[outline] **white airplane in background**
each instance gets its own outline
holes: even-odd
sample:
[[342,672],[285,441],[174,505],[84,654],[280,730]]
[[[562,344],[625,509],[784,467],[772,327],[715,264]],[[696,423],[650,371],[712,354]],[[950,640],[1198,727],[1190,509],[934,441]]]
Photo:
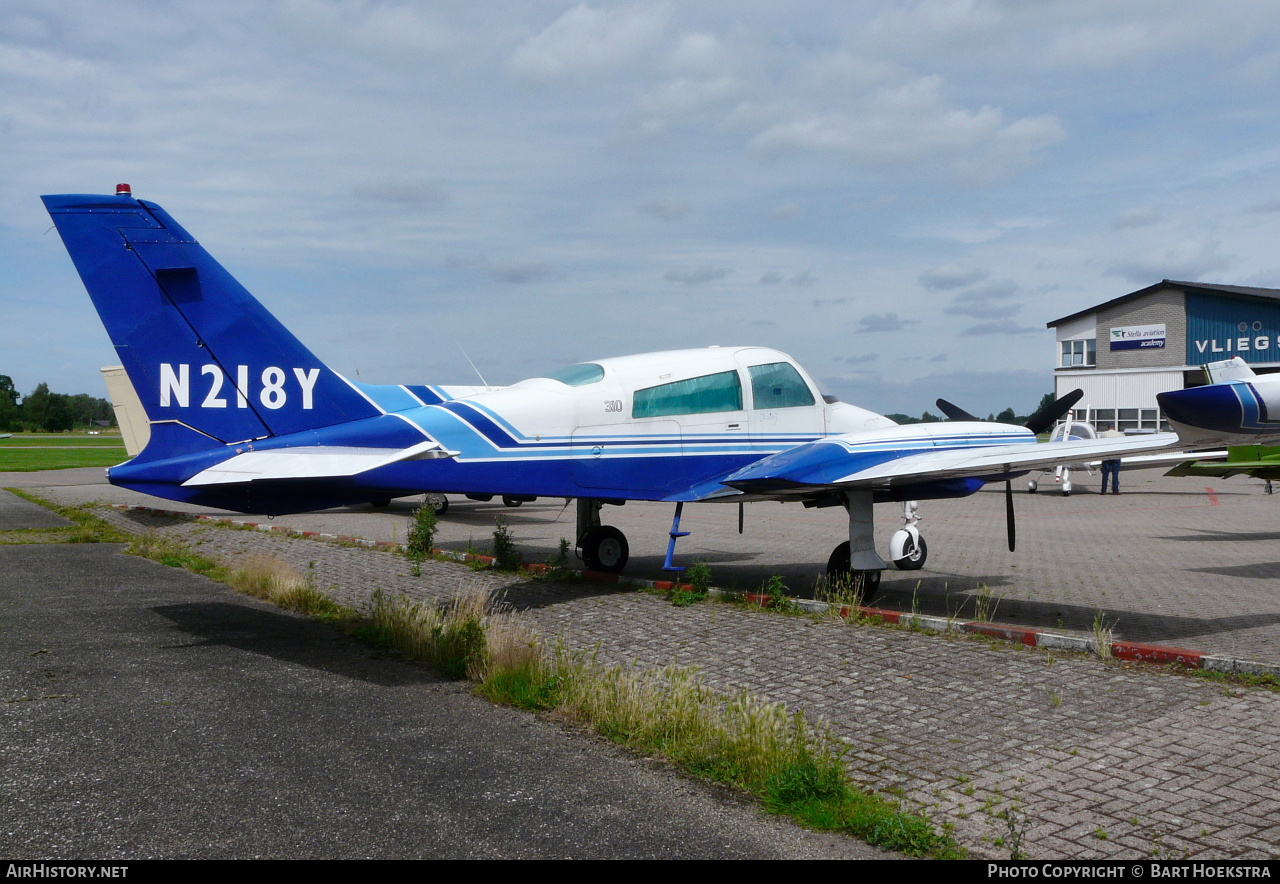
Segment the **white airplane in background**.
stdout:
[[577,499],[577,543],[587,568],[616,572],[628,561],[628,541],[618,529],[601,523],[602,506],[636,500],[672,502],[674,509],[667,560],[669,568],[684,503],[790,500],[808,507],[841,506],[848,512],[848,537],[829,556],[829,573],[854,576],[866,592],[873,592],[887,563],[874,548],[873,503],[902,503],[905,526],[893,535],[888,555],[898,568],[919,569],[928,555],[914,506],[917,500],[965,497],[989,482],[1005,482],[1009,549],[1015,542],[1010,479],[1046,465],[1129,455],[1181,445],[1175,434],[1037,444],[1035,436],[1075,402],[1064,400],[1037,416],[1031,428],[974,421],[899,426],[886,417],[821,394],[813,379],[785,353],[761,347],[715,347],[600,359],[500,388],[362,384],[342,377],[318,360],[158,205],[134,198],[126,184],[115,195],[45,195],[46,205],[113,343],[150,426],[149,440],[138,455],[108,471],[111,483],[168,499],[261,514],[297,512],[427,493]]

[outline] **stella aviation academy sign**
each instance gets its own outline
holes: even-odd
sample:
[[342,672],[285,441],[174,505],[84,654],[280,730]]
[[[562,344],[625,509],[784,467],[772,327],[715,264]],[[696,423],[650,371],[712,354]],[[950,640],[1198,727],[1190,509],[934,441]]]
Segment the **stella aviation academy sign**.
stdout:
[[1164,348],[1166,340],[1166,327],[1164,323],[1147,325],[1122,327],[1114,327],[1110,329],[1110,351],[1116,351],[1137,349]]

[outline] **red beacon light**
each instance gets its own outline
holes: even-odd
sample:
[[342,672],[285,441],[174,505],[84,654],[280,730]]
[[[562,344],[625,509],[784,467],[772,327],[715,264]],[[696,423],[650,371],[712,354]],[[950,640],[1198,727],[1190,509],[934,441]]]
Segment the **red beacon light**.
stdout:
[[118,183],[116,186],[116,195],[121,196],[132,196],[131,187],[128,183]]

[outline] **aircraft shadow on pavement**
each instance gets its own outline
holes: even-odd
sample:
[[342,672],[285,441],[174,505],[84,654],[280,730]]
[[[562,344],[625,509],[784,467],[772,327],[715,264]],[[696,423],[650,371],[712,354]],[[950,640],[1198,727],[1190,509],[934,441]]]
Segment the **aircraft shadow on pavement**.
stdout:
[[1222,566],[1215,566],[1184,569],[1190,572],[1212,574],[1227,577],[1264,579],[1273,580],[1280,576],[1280,562],[1259,562],[1238,565]]
[[331,626],[304,618],[249,606],[220,601],[156,606],[151,610],[170,621],[176,629],[193,637],[196,641],[171,644],[168,648],[197,650],[211,646],[229,647],[383,687],[393,687],[445,681],[424,668],[410,665],[390,665],[381,652],[371,653],[355,640],[339,633]]
[[592,581],[570,582],[538,581],[527,581],[509,585],[493,593],[494,599],[514,611],[534,610],[584,599],[620,594],[634,594],[636,590],[631,586]]
[[1280,531],[1264,532],[1236,532],[1208,529],[1191,529],[1197,533],[1168,536],[1162,536],[1154,539],[1177,541],[1233,541],[1240,542],[1273,541],[1280,540]]

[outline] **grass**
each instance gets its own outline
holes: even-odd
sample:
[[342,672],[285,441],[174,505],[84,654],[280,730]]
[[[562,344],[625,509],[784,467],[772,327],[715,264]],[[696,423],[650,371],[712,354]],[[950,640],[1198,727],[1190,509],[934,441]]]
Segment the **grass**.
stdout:
[[109,467],[125,461],[128,456],[119,435],[89,436],[83,433],[71,434],[30,434],[16,433],[10,438],[0,439],[0,472],[22,472],[87,467]]
[[1092,632],[1094,639],[1094,651],[1097,656],[1104,659],[1110,658],[1114,635],[1114,623],[1109,626],[1101,609],[1095,611],[1092,627]]
[[211,558],[194,553],[181,541],[154,531],[149,531],[143,534],[134,536],[126,549],[128,553],[153,560],[170,567],[182,568],[225,583],[228,573],[226,568]]
[[257,555],[248,557],[239,565],[231,569],[225,569],[216,576],[237,591],[272,603],[282,608],[339,625],[353,624],[359,620],[359,613],[351,608],[341,605],[315,588],[312,578],[302,573],[288,563],[274,557]]
[[61,542],[82,543],[113,542],[129,542],[133,536],[116,528],[96,514],[94,505],[60,506],[16,487],[5,490],[23,499],[44,507],[72,521],[74,525],[67,528],[23,530],[4,533],[18,535],[47,534]]
[[122,439],[119,433],[104,435],[90,436],[83,432],[71,434],[14,433],[10,438],[0,439],[0,448],[14,447],[81,446],[86,445],[123,447]]

